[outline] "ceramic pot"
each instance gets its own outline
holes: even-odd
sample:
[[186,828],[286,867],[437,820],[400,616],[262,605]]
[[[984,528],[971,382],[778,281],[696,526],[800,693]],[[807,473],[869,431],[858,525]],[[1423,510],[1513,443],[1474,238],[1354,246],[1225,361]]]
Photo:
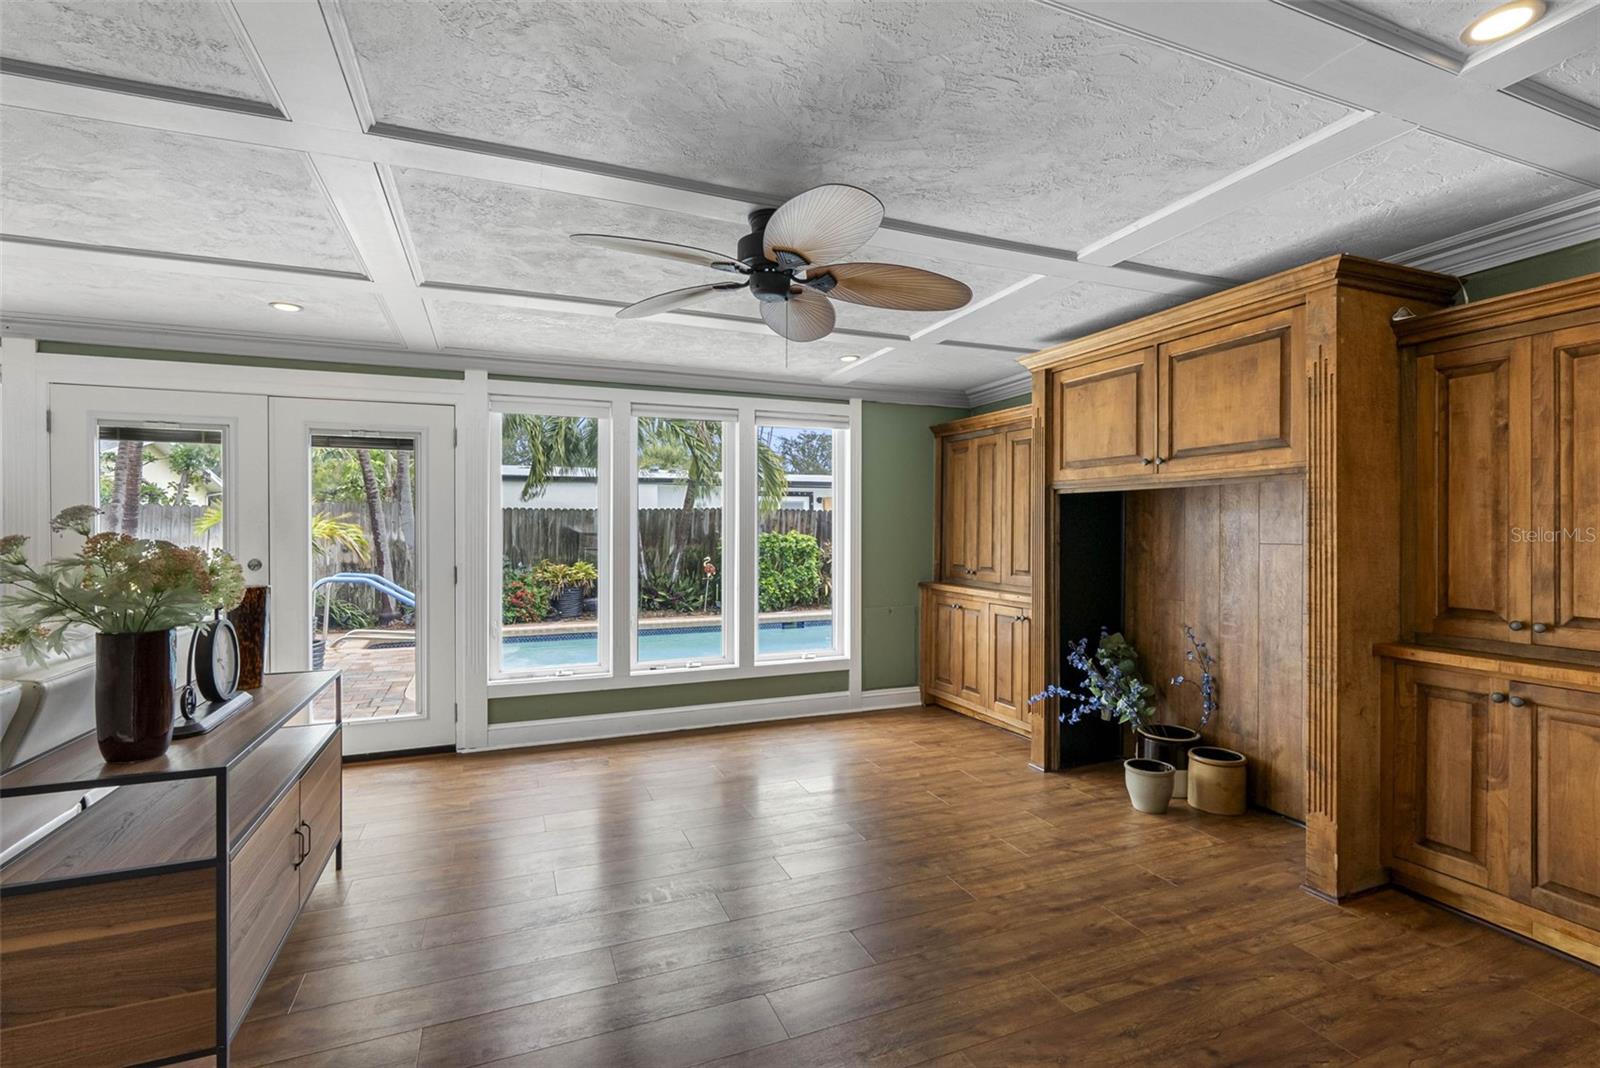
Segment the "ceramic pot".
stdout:
[[1190,807],[1213,814],[1224,815],[1238,815],[1244,813],[1246,806],[1246,757],[1235,751],[1213,746],[1199,746],[1189,750],[1189,791],[1187,800]]
[[1134,728],[1138,743],[1137,756],[1168,763],[1176,769],[1173,793],[1173,798],[1185,798],[1187,794],[1187,782],[1188,752],[1201,743],[1201,736],[1197,731],[1181,725],[1166,723],[1150,723]]
[[98,634],[95,641],[96,656],[95,701],[97,741],[101,753],[108,762],[130,762],[151,759],[165,753],[172,739],[178,661],[175,629],[142,633]]
[[1175,767],[1163,761],[1144,758],[1132,758],[1124,761],[1126,788],[1133,806],[1138,811],[1150,814],[1164,814],[1167,810],[1172,796]]

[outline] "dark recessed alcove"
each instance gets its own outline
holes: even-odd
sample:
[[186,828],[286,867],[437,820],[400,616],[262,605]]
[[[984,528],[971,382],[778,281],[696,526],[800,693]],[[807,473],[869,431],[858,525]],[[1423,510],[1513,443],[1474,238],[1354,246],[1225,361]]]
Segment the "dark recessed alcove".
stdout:
[[[1065,666],[1068,647],[1085,637],[1094,649],[1102,628],[1114,632],[1124,629],[1124,493],[1118,492],[1060,494],[1058,618],[1063,685],[1079,682],[1071,668]],[[1119,725],[1096,717],[1071,725],[1063,723],[1059,732],[1062,768],[1116,760],[1122,755],[1122,733]]]

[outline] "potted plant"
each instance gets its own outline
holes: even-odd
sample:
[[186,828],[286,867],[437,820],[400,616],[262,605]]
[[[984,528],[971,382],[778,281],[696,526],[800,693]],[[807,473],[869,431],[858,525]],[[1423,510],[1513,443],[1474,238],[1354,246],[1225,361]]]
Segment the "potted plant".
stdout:
[[582,560],[567,564],[561,564],[545,560],[534,571],[534,580],[545,584],[553,591],[556,615],[561,618],[572,618],[581,614],[583,593],[598,581],[598,573],[594,564]]
[[[1243,754],[1220,747],[1191,744],[1185,754],[1188,778],[1186,797],[1190,807],[1216,814],[1241,815],[1245,807],[1246,759]],[[1217,661],[1206,643],[1199,640],[1192,627],[1184,623],[1183,630],[1190,645],[1184,660],[1194,664],[1200,675],[1180,674],[1170,680],[1172,687],[1195,686],[1201,697],[1201,725],[1205,726],[1219,709],[1218,684],[1215,672]]]
[[52,522],[52,531],[73,531],[86,539],[76,553],[34,567],[26,560],[23,535],[0,538],[0,581],[11,589],[0,605],[0,644],[20,647],[23,656],[34,663],[64,651],[70,627],[82,624],[96,631],[96,718],[98,747],[108,761],[138,761],[158,756],[170,746],[178,674],[176,628],[193,625],[215,610],[235,607],[243,597],[243,575],[238,563],[222,550],[208,551],[114,533],[91,533],[96,508],[81,506],[63,510]]
[[[1086,638],[1069,647],[1066,663],[1083,677],[1077,688],[1067,688],[1053,683],[1030,699],[1030,704],[1057,697],[1065,703],[1059,714],[1061,721],[1072,726],[1093,715],[1137,729],[1151,720],[1154,714],[1153,687],[1140,674],[1136,649],[1119,633],[1109,633],[1103,629],[1096,649],[1091,655]],[[1124,761],[1124,778],[1131,802],[1138,811],[1156,814],[1164,813],[1171,798],[1176,767],[1168,762],[1141,756]]]

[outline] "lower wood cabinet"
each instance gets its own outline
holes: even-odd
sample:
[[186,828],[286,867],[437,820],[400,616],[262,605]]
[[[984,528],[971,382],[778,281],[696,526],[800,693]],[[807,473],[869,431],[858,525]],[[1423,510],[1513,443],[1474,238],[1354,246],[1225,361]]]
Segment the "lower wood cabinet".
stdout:
[[[1388,782],[1386,856],[1397,881],[1591,962],[1600,963],[1600,693],[1523,677],[1525,664],[1485,658],[1481,670],[1472,670],[1469,656],[1454,654],[1461,667],[1394,663],[1385,708],[1385,778]],[[1600,672],[1567,670],[1588,677],[1600,691]]]
[[937,583],[923,585],[922,687],[924,703],[941,705],[1025,735],[1032,732],[1032,720],[1028,704],[1027,658],[1031,635],[1030,602],[1024,595]]

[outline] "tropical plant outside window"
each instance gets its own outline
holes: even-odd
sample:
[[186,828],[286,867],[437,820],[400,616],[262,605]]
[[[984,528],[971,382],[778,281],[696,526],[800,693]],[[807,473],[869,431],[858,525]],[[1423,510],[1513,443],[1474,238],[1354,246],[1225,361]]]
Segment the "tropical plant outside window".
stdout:
[[758,518],[757,656],[764,658],[814,657],[835,652],[838,646],[833,608],[833,549],[835,506],[834,478],[838,431],[829,428],[766,424],[757,428],[758,450],[779,462],[784,480],[783,493],[775,501],[764,499]]

